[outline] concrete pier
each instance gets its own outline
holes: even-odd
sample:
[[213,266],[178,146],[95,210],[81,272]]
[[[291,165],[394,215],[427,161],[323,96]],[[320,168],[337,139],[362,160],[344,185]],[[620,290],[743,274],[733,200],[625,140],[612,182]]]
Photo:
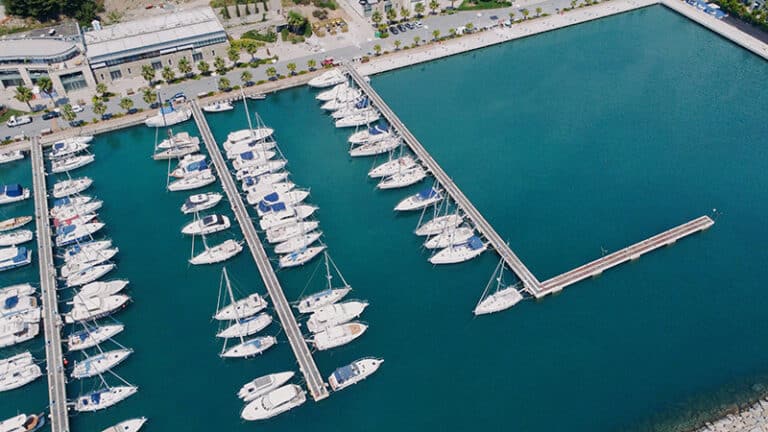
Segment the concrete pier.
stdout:
[[292,311],[260,240],[237,187],[230,173],[225,160],[214,138],[201,109],[195,99],[191,104],[193,116],[200,131],[204,143],[220,177],[223,188],[228,198],[233,211],[243,232],[252,256],[257,266],[296,358],[311,395],[315,401],[325,399],[329,394],[324,380],[317,367]]

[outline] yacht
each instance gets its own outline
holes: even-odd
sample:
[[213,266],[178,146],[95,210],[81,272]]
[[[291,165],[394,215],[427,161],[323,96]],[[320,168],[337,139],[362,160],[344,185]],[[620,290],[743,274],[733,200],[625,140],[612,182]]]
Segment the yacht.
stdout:
[[116,264],[108,263],[106,264],[101,264],[88,267],[76,273],[71,273],[65,280],[66,287],[71,288],[87,284],[95,281],[116,268]]
[[330,288],[310,295],[301,299],[296,307],[300,312],[305,314],[314,312],[321,308],[335,303],[342,299],[350,292],[352,288],[348,286],[340,288]]
[[68,207],[79,207],[84,205],[92,201],[93,197],[85,195],[80,196],[72,197],[64,197],[54,200],[53,205],[50,211],[51,217],[57,217],[59,212]]
[[362,144],[375,142],[390,136],[391,132],[388,125],[384,124],[377,124],[354,133],[349,137],[348,142],[353,145],[357,145]]
[[310,87],[317,88],[324,88],[334,86],[342,83],[347,82],[347,78],[342,72],[337,69],[332,69],[318,76],[313,78],[307,83]]
[[354,300],[341,303],[337,303],[322,307],[314,311],[307,322],[308,329],[313,333],[317,333],[331,327],[336,326],[351,321],[360,316],[368,305],[367,302]]
[[234,143],[226,153],[227,159],[235,159],[239,155],[248,151],[257,152],[263,152],[274,149],[277,145],[275,141],[244,140]]
[[347,344],[362,336],[368,328],[366,324],[354,322],[347,323],[331,327],[316,333],[312,341],[315,348],[321,351],[330,349]]
[[273,251],[277,254],[283,254],[292,253],[309,246],[321,238],[323,232],[317,231],[313,231],[302,235],[298,235],[276,245]]
[[262,127],[262,128],[246,129],[234,131],[228,134],[227,138],[223,144],[223,146],[226,151],[230,151],[233,145],[235,145],[239,142],[244,141],[250,141],[254,140],[259,141],[268,138],[273,135],[274,129],[266,127]]
[[0,234],[0,246],[12,246],[22,244],[28,242],[32,240],[34,236],[33,231],[24,229],[26,230],[20,230],[14,231],[4,234]]
[[394,208],[395,211],[406,211],[419,210],[438,202],[443,198],[441,191],[432,187],[419,191],[419,192],[400,201]]
[[129,283],[129,280],[114,280],[110,281],[102,281],[94,282],[84,285],[76,295],[81,299],[96,297],[105,297],[116,294],[124,290]]
[[217,333],[216,337],[223,338],[227,338],[246,337],[258,333],[270,325],[273,320],[272,316],[266,313],[261,313],[251,317],[241,318],[225,329]]
[[95,161],[95,155],[91,154],[76,156],[71,156],[53,161],[51,171],[53,173],[61,173],[66,172],[82,167],[91,163]]
[[118,386],[99,390],[79,397],[75,402],[74,409],[79,412],[91,412],[96,411],[110,407],[135,394],[139,389],[134,386]]
[[68,247],[64,252],[61,257],[66,262],[81,260],[85,259],[84,257],[92,255],[97,252],[106,249],[111,248],[112,244],[112,240],[102,240],[98,241],[93,241],[81,243]]
[[36,364],[29,364],[15,368],[4,374],[0,374],[0,392],[8,391],[22,387],[34,381],[42,376],[41,368]]
[[329,378],[328,381],[334,391],[338,391],[344,388],[359,382],[376,372],[383,362],[383,359],[371,358],[363,358],[343,367],[336,369]]
[[231,225],[229,218],[223,215],[209,215],[200,219],[194,220],[182,228],[182,234],[191,235],[205,235],[214,233],[228,229]]
[[267,304],[266,300],[258,294],[252,294],[244,298],[221,309],[214,315],[214,319],[221,321],[240,319],[252,316],[266,308]]
[[100,209],[103,205],[103,200],[91,200],[91,198],[86,196],[80,196],[75,198],[68,197],[61,198],[55,201],[54,206],[49,212],[52,218],[64,220],[77,216],[92,213]]
[[343,82],[340,84],[335,85],[332,89],[323,91],[317,94],[315,97],[318,101],[326,102],[337,98],[338,95],[346,91],[351,88],[348,82]]
[[378,121],[381,117],[379,112],[375,110],[370,110],[372,111],[367,111],[350,116],[346,117],[336,120],[335,125],[338,128],[354,127],[359,126],[366,125]]
[[334,111],[353,107],[367,99],[367,98],[360,99],[362,94],[358,89],[348,89],[347,91],[339,93],[335,99],[327,101],[321,105],[321,109],[328,111]]
[[377,188],[382,189],[390,189],[407,187],[421,181],[428,176],[426,172],[419,164],[412,167],[398,172],[384,178],[378,183]]
[[129,296],[118,294],[104,297],[74,298],[73,307],[69,313],[64,315],[64,322],[69,323],[88,321],[110,315],[122,307],[124,307],[130,299]]
[[225,101],[217,102],[212,104],[202,107],[202,111],[209,113],[215,113],[229,111],[234,110],[234,106],[230,103]]
[[266,231],[266,238],[269,243],[280,243],[298,235],[313,231],[319,227],[319,222],[315,221],[294,221],[294,222],[267,230]]
[[210,192],[208,193],[191,195],[191,196],[187,198],[181,208],[182,213],[189,214],[209,209],[215,207],[223,198],[223,194],[216,192]]
[[53,193],[53,198],[61,198],[80,193],[87,189],[92,185],[93,181],[90,177],[83,177],[82,178],[63,180],[54,184]]
[[12,295],[4,298],[2,304],[0,304],[0,318],[18,315],[25,314],[29,311],[32,311],[39,308],[37,298],[31,295]]
[[262,100],[266,99],[267,95],[264,93],[257,93],[255,94],[251,94],[247,96],[249,99],[254,100]]
[[275,192],[265,195],[256,207],[257,213],[260,217],[279,211],[283,210],[288,206],[296,206],[303,202],[309,195],[309,191],[305,190],[293,190],[283,193]]
[[[170,176],[179,179],[198,174],[202,171],[210,169],[210,166],[206,160],[204,155],[196,155],[201,156],[200,160],[194,160],[194,159],[186,161],[184,159],[180,162],[178,167],[171,172]],[[187,156],[193,156],[192,154]],[[185,159],[188,157],[185,155]]]
[[0,360],[0,376],[5,375],[15,370],[34,363],[34,359],[32,356],[31,352],[27,351],[28,352],[21,353],[5,359]]
[[180,158],[189,155],[196,153],[200,151],[199,139],[195,137],[193,142],[189,144],[179,145],[157,151],[152,156],[153,160],[164,160]]
[[251,187],[247,190],[246,200],[249,205],[258,205],[264,198],[264,197],[273,193],[286,193],[294,189],[296,185],[291,182],[277,182],[279,183],[268,184],[270,183],[261,184]]
[[209,168],[204,170],[196,172],[196,174],[188,176],[170,183],[168,186],[168,191],[182,191],[196,189],[207,186],[215,182],[216,182],[216,177]]
[[32,415],[20,414],[4,421],[0,422],[0,432],[34,432],[41,428],[45,423],[45,415],[41,413],[37,415]]
[[0,204],[8,204],[25,200],[29,198],[31,194],[30,190],[21,186],[20,184],[14,184],[10,185],[0,185]]
[[240,170],[244,168],[263,165],[276,156],[276,151],[247,151],[236,156],[232,163],[234,170]]
[[0,272],[10,270],[30,264],[32,253],[30,250],[25,247],[14,246],[0,249]]
[[455,243],[437,252],[436,254],[429,258],[430,263],[435,264],[448,264],[464,262],[478,256],[487,249],[487,244],[483,243],[479,237],[473,236],[465,242],[456,244]]
[[78,214],[68,218],[64,219],[54,218],[53,223],[54,227],[57,228],[67,225],[80,225],[88,223],[96,219],[98,215],[95,213],[88,214]]
[[246,177],[250,176],[255,177],[267,173],[273,173],[282,170],[287,165],[287,161],[279,159],[280,160],[271,160],[259,165],[246,167],[236,172],[236,179],[241,182]]
[[53,143],[51,152],[50,153],[50,158],[55,159],[63,157],[77,153],[86,150],[90,145],[86,142],[81,141],[74,139],[66,139]]
[[361,157],[378,155],[392,151],[401,145],[400,137],[391,137],[386,139],[377,141],[376,142],[363,144],[350,150],[349,153],[351,157]]
[[280,206],[275,203],[273,211],[261,217],[259,224],[262,230],[266,230],[297,220],[303,220],[309,217],[317,211],[318,207],[309,205],[299,205],[291,207]]
[[89,357],[82,361],[75,364],[71,376],[76,379],[81,379],[95,376],[107,372],[127,359],[132,354],[133,350],[129,349],[118,349],[113,351],[102,352],[96,355]]
[[378,178],[390,176],[411,168],[416,165],[416,161],[410,156],[404,156],[390,160],[375,167],[369,171],[368,176],[371,178]]
[[242,386],[236,395],[245,402],[249,402],[260,396],[278,388],[290,380],[295,375],[293,371],[286,371],[262,376],[251,381]]
[[450,214],[448,215],[440,216],[436,217],[429,221],[424,223],[415,230],[415,234],[419,236],[426,236],[439,234],[446,230],[455,228],[463,223],[463,218],[457,214]]
[[367,98],[363,98],[353,103],[355,104],[345,106],[336,110],[331,113],[331,117],[335,120],[351,116],[365,113],[369,111],[375,110],[370,106],[370,102]]
[[460,226],[456,227],[450,228],[430,238],[426,241],[424,243],[425,248],[430,249],[440,249],[445,248],[453,244],[457,244],[465,242],[474,236],[474,230],[468,227]]
[[301,405],[306,401],[306,393],[300,386],[293,384],[289,384],[267,393],[253,400],[245,406],[241,413],[241,418],[248,421],[264,420],[271,418]]
[[76,351],[91,348],[111,338],[124,330],[124,326],[121,324],[113,324],[111,325],[104,325],[93,328],[88,328],[76,332],[68,336],[67,341],[67,346],[69,351]]
[[29,295],[33,294],[35,292],[35,288],[29,283],[25,283],[23,284],[18,284],[4,287],[0,289],[0,301],[5,301],[5,298],[12,296]]
[[273,346],[277,343],[276,339],[272,336],[260,336],[246,341],[227,349],[219,355],[223,358],[245,358],[257,355],[262,353]]
[[24,154],[21,150],[12,151],[8,152],[0,153],[0,164],[8,163],[11,162],[24,159]]
[[23,216],[17,217],[0,221],[0,232],[12,230],[18,228],[27,224],[32,221],[33,218],[30,216]]
[[149,117],[145,120],[145,125],[149,127],[165,127],[174,125],[189,120],[192,114],[192,110],[187,108],[175,109],[173,106],[161,107],[156,115]]
[[89,255],[83,254],[82,257],[67,263],[60,268],[60,277],[67,278],[72,275],[82,272],[91,267],[107,262],[117,254],[119,250],[117,247],[100,251]]
[[288,178],[289,173],[284,171],[280,172],[266,173],[256,176],[247,176],[242,179],[242,190],[247,193],[249,190],[284,181]]
[[242,244],[234,240],[229,239],[222,243],[211,248],[208,248],[204,251],[190,259],[189,262],[194,265],[211,264],[225,261],[238,254],[243,250]]
[[130,419],[119,423],[108,428],[103,430],[102,432],[138,432],[146,422],[148,418],[142,417],[140,418]]
[[164,150],[181,147],[197,146],[199,148],[200,141],[200,137],[193,137],[187,132],[179,132],[160,142],[155,148]]
[[30,322],[20,315],[10,317],[0,318],[0,348],[7,347],[33,339],[39,334],[40,327],[39,322]]
[[56,238],[55,242],[57,247],[65,246],[76,242],[84,238],[89,237],[103,228],[106,224],[99,222],[89,222],[89,223],[74,225],[66,225],[59,227],[56,231]]

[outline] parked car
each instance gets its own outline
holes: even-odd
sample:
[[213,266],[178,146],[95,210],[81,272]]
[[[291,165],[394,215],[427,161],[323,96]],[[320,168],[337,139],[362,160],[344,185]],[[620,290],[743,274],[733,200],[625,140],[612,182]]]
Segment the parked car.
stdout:
[[84,120],[74,120],[70,122],[69,123],[70,127],[79,127],[83,125],[85,123]]
[[174,102],[178,103],[187,101],[187,96],[186,98],[185,94],[180,92],[176,94],[170,99]]
[[155,103],[150,104],[150,108],[153,109],[158,109],[160,107],[160,103],[156,101],[157,102],[153,102]]
[[395,26],[393,25],[389,27],[389,30],[391,34],[395,35],[399,34],[399,32]]
[[398,24],[397,27],[398,30],[403,33],[407,31],[406,27],[402,24]]
[[419,20],[415,22],[414,25],[417,28],[421,28],[423,27],[423,23]]
[[113,114],[111,113],[105,113],[101,115],[101,120],[108,120],[112,118],[113,116]]
[[408,22],[404,24],[409,30],[412,30],[416,28],[414,24],[410,22]]
[[33,119],[29,116],[11,116],[7,123],[6,123],[8,127],[15,127],[20,126],[26,124],[32,123]]
[[78,104],[74,104],[73,106],[72,104],[72,111],[75,113],[79,113],[84,111],[84,106]]
[[136,108],[129,108],[131,109],[127,110],[127,114],[134,114],[138,112],[138,109]]
[[45,112],[42,116],[42,119],[45,120],[51,120],[51,119],[59,117],[61,115],[57,112],[55,111],[51,111],[46,113]]

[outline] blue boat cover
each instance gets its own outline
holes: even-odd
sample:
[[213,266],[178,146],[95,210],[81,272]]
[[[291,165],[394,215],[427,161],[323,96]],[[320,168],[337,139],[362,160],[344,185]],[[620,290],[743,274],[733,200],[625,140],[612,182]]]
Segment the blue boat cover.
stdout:
[[258,337],[248,342],[249,344],[254,346],[257,348],[261,348],[262,344],[262,338],[260,337]]
[[22,195],[23,191],[23,189],[21,185],[17,184],[12,184],[14,185],[7,185],[3,186],[4,192],[5,195],[11,197],[17,197]]
[[279,196],[277,192],[274,192],[264,196],[264,201],[271,202],[276,202],[279,200]]
[[346,366],[341,367],[335,370],[333,374],[339,384],[343,383],[351,378],[355,377],[358,373],[358,371],[354,364],[351,364]]
[[254,158],[254,154],[252,151],[248,151],[240,154],[240,158],[244,160],[253,160]]
[[6,299],[4,303],[4,309],[10,309],[14,307],[18,304],[19,300],[18,296],[13,296],[6,298]]
[[269,212],[271,208],[271,206],[267,203],[264,201],[260,201],[258,205],[258,207],[259,211],[264,212]]
[[186,170],[189,171],[200,171],[204,170],[208,168],[207,161],[205,160],[201,160],[203,161],[199,161],[193,162],[187,165]]
[[86,330],[82,330],[75,333],[74,336],[80,340],[81,341],[85,341],[91,333]]
[[483,246],[482,240],[478,237],[477,236],[473,236],[467,241],[467,245],[471,248],[469,249],[476,250],[481,249]]
[[101,392],[94,392],[96,393],[92,393],[90,398],[91,402],[92,402],[97,405],[100,403],[101,397]]
[[76,229],[76,225],[65,225],[58,228],[57,229],[57,235],[64,235],[68,234],[72,232]]
[[208,215],[210,216],[205,216],[203,219],[203,223],[204,225],[208,225],[215,221],[216,219],[216,215]]
[[69,197],[65,197],[63,198],[62,198],[54,200],[54,207],[59,207],[67,205],[71,203],[71,201]]
[[174,111],[174,110],[173,106],[165,106],[160,108],[160,113],[164,115],[164,114],[168,114]]
[[54,150],[56,150],[61,149],[65,147],[65,143],[63,142],[55,142],[53,146]]
[[417,194],[419,199],[421,200],[425,200],[433,197],[437,195],[438,192],[433,188],[430,187],[421,191]]
[[276,212],[281,211],[286,209],[286,207],[285,203],[281,202],[279,202],[272,205],[272,211]]
[[13,258],[13,262],[16,263],[26,260],[27,256],[27,251],[26,247],[19,247],[18,250],[18,254]]
[[365,108],[369,105],[369,101],[367,97],[365,97],[355,104],[355,107],[359,109]]

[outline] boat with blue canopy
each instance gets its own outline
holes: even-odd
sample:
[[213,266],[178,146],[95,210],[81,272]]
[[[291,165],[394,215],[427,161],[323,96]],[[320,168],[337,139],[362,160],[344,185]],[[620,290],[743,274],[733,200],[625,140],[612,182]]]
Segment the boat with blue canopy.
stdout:
[[363,358],[335,370],[328,380],[331,387],[334,391],[338,391],[349,386],[359,382],[376,372],[384,361],[383,359],[373,358]]
[[31,193],[29,189],[23,187],[19,184],[13,184],[9,185],[4,185],[0,186],[0,204],[7,204],[22,201],[27,199],[30,197]]
[[417,193],[404,199],[397,204],[394,210],[397,211],[406,211],[419,210],[436,203],[442,200],[443,196],[440,190],[434,187],[430,187],[420,191]]
[[487,249],[487,243],[484,243],[478,236],[472,236],[467,241],[457,244],[455,243],[444,248],[439,251],[429,259],[430,263],[435,264],[449,264],[467,261],[480,255]]
[[0,249],[0,271],[7,271],[31,264],[32,251],[22,246],[18,247],[14,246],[8,248]]
[[374,142],[390,136],[391,134],[389,125],[385,123],[379,123],[354,133],[349,137],[348,142],[353,145]]

